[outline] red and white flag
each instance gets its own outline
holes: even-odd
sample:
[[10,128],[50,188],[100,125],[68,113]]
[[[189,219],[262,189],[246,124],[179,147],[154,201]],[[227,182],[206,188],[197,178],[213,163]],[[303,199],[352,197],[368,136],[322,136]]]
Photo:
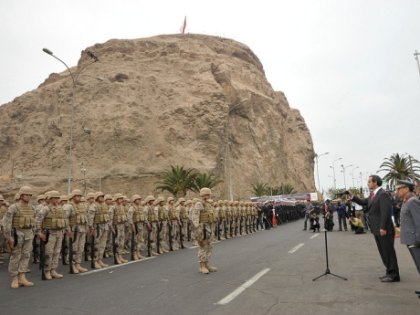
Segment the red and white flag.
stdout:
[[185,34],[186,27],[187,25],[187,20],[185,15],[183,23],[180,29],[180,32],[183,34]]

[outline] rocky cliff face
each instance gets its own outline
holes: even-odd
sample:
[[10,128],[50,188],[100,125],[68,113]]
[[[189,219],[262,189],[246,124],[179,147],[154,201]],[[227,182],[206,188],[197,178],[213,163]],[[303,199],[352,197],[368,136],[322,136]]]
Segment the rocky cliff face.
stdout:
[[[200,35],[170,35],[134,40],[113,40],[87,48],[98,56],[101,61],[91,64],[90,58],[83,52],[76,68],[72,68],[76,79],[74,95],[74,112],[72,116],[72,80],[68,73],[52,74],[37,88],[0,107],[0,162],[1,167],[0,192],[13,193],[21,183],[32,184],[40,194],[53,187],[66,192],[68,174],[67,157],[70,140],[71,119],[73,115],[73,187],[83,187],[82,163],[85,170],[87,190],[146,194],[153,191],[158,174],[172,165],[178,164],[204,171],[213,171],[226,180],[216,190],[216,197],[226,198],[229,174],[234,198],[250,196],[250,183],[259,180],[275,185],[286,183],[293,185],[297,191],[314,191],[313,166],[314,152],[310,133],[299,111],[290,107],[283,93],[274,91],[266,80],[262,64],[247,46],[229,39]],[[13,169],[14,179],[7,179]]]

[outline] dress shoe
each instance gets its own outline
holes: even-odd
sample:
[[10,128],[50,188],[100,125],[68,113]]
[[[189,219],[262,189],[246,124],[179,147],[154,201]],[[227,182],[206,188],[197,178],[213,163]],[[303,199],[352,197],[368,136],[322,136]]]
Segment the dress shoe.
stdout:
[[377,277],[381,280],[387,277],[388,277],[388,275],[385,275]]
[[420,295],[420,290],[415,290],[415,294]]
[[383,278],[382,277],[381,282],[387,283],[394,282],[399,282],[400,280],[400,278],[399,277],[395,277],[387,276]]

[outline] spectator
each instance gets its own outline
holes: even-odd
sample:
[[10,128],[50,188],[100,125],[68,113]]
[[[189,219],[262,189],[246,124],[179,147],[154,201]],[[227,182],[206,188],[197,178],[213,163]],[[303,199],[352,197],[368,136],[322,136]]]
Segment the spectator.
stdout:
[[347,217],[347,213],[345,205],[341,204],[341,202],[339,201],[336,208],[338,217],[339,227],[339,231],[340,231],[344,230],[342,229],[343,225],[346,232],[347,230],[347,223],[346,221]]

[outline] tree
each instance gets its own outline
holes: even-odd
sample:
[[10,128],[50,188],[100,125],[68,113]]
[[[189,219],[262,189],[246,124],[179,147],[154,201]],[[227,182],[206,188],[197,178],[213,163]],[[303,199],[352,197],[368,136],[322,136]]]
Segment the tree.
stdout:
[[280,186],[268,188],[273,191],[272,192],[273,195],[286,195],[293,194],[297,191],[295,191],[293,186],[289,184],[281,184]]
[[378,172],[387,172],[383,178],[389,184],[390,188],[394,188],[397,180],[405,180],[409,179],[415,181],[420,181],[420,176],[418,173],[420,170],[420,162],[416,159],[409,155],[404,154],[400,155],[398,153],[394,153],[388,158],[384,158],[384,162],[382,163]]
[[198,173],[195,175],[194,184],[192,188],[193,191],[198,192],[201,190],[199,189],[206,187],[211,189],[223,181],[220,177],[210,172],[211,173]]
[[191,168],[186,169],[182,166],[176,165],[171,167],[171,169],[162,173],[162,179],[156,183],[156,189],[162,191],[166,191],[170,192],[173,196],[178,197],[185,196],[188,190],[193,190],[196,176],[196,170]]
[[268,184],[263,182],[258,182],[260,181],[253,183],[251,186],[253,195],[260,197],[268,194],[269,188]]

